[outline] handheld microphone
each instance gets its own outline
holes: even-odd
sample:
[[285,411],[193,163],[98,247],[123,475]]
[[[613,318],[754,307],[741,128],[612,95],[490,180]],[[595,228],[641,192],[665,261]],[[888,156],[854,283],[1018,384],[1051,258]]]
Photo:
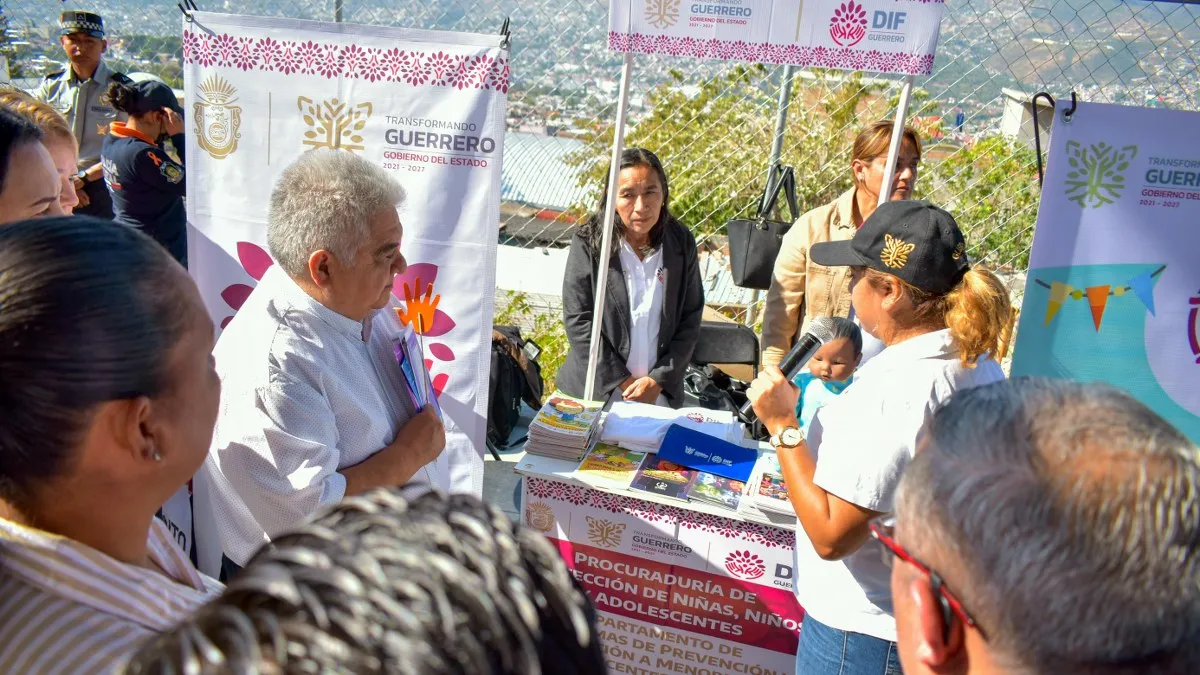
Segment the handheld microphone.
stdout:
[[[818,317],[811,322],[806,332],[798,339],[779,365],[780,369],[789,381],[793,379],[820,348],[823,344],[833,339],[834,335],[834,325],[830,317]],[[740,412],[742,419],[751,419],[753,415],[753,406],[749,400],[741,408]]]

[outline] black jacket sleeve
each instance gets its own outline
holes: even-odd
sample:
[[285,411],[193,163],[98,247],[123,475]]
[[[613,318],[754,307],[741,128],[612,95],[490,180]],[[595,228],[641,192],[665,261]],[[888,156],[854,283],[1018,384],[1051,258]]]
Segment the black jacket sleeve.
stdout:
[[175,196],[185,197],[185,175],[183,166],[173,161],[161,147],[151,146],[138,153],[135,159],[135,169],[134,174],[141,183],[154,190]]
[[[691,359],[697,342],[704,309],[704,296],[699,269],[698,253],[694,236],[681,226],[680,237],[674,239],[682,246],[683,270],[681,277],[683,285],[678,317],[674,332],[650,373],[668,398],[676,398],[682,390],[682,383],[687,366]],[[680,401],[672,401],[677,407]]]

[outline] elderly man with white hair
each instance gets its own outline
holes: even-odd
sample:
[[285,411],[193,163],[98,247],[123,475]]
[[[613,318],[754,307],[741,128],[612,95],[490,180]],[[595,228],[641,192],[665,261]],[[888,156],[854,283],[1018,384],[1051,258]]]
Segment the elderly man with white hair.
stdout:
[[934,415],[928,442],[909,465],[898,487],[895,524],[873,523],[870,529],[889,551],[900,660],[906,675],[1130,675],[1137,673],[1180,675],[1200,673],[1200,450],[1162,418],[1128,395],[1108,385],[1021,378],[959,392]]
[[267,242],[274,264],[220,337],[213,354],[224,390],[213,442],[205,468],[210,503],[224,553],[223,576],[231,576],[270,538],[302,522],[320,508],[380,486],[405,486],[406,496],[450,487],[443,425],[431,406],[418,412],[407,392],[393,346],[405,331],[393,310],[392,280],[407,267],[400,248],[403,227],[396,212],[405,192],[383,169],[347,151],[312,151],[284,170],[270,197]]

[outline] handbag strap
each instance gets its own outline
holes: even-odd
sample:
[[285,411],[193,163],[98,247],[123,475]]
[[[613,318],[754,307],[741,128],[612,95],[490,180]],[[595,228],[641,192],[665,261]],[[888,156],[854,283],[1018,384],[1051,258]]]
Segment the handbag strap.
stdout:
[[773,182],[769,191],[765,191],[757,215],[757,219],[763,219],[775,211],[781,190],[788,202],[792,220],[798,218],[798,209],[795,184],[794,171],[793,167],[776,163],[772,169]]

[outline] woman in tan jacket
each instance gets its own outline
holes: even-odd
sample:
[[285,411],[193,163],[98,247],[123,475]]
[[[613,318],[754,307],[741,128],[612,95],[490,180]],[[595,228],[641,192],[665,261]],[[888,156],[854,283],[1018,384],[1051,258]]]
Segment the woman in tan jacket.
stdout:
[[[763,365],[777,365],[812,318],[820,316],[848,316],[850,312],[850,279],[848,268],[830,268],[812,262],[808,255],[810,244],[850,239],[877,207],[893,125],[893,121],[877,121],[858,133],[852,148],[851,163],[854,185],[835,200],[803,214],[784,236],[781,249],[774,266],[773,279],[766,298],[761,342]],[[906,126],[895,171],[890,200],[910,199],[916,179],[921,155],[921,142],[915,131]]]

